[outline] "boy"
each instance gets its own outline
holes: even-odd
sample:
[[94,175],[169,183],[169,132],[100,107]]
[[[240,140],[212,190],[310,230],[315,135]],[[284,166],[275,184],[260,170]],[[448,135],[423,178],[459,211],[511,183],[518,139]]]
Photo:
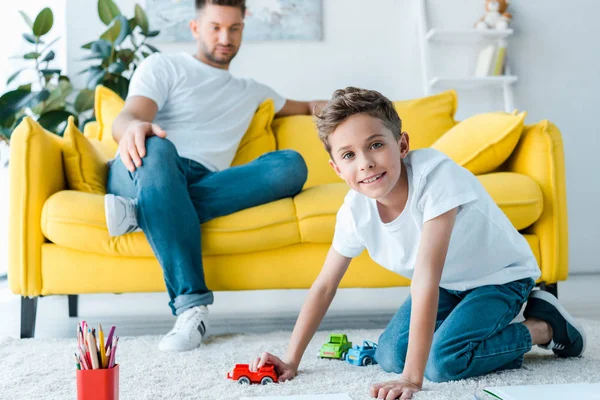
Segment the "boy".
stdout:
[[[436,150],[425,149],[409,152],[409,136],[401,128],[401,121],[390,101],[378,92],[350,87],[336,92],[317,118],[320,137],[331,158],[330,164],[351,189],[338,213],[333,242],[321,272],[311,288],[293,331],[285,362],[267,352],[253,361],[251,367],[255,369],[268,362],[274,364],[282,380],[294,378],[303,353],[319,325],[351,260],[366,248],[372,259],[387,268],[411,279],[411,293],[379,338],[376,360],[385,371],[401,374],[398,380],[371,385],[370,395],[381,399],[411,398],[412,394],[421,390],[424,377],[436,382],[468,378],[500,370],[521,367],[524,355],[535,345],[542,345],[561,357],[581,356],[585,347],[584,330],[560,305],[555,297],[546,292],[532,290],[541,272],[527,243],[473,175]],[[525,322],[511,324],[526,301]]]

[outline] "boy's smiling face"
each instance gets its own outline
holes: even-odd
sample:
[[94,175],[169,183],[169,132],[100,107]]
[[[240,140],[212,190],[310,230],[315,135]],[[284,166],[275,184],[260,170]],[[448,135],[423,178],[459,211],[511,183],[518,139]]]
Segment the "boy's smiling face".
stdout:
[[404,131],[401,135],[400,140],[396,140],[393,134],[380,119],[364,114],[356,114],[343,121],[329,137],[332,158],[330,164],[338,175],[347,182],[351,188],[368,197],[385,201],[387,196],[396,186],[400,179],[402,168],[402,160],[408,154],[409,148],[408,135]]

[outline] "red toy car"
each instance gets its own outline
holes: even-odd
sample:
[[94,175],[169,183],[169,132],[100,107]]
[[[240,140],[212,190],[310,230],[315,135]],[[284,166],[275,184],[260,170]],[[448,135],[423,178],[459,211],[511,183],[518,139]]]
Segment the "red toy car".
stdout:
[[256,372],[251,372],[249,368],[249,364],[236,364],[233,370],[227,373],[227,379],[236,380],[241,384],[259,383],[264,385],[269,383],[278,382],[278,377],[273,364],[266,364]]

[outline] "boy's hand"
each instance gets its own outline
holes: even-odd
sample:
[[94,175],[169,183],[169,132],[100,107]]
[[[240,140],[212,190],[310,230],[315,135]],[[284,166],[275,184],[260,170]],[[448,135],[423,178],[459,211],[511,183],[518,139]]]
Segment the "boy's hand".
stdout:
[[421,387],[401,377],[399,380],[373,384],[370,389],[370,395],[375,398],[379,399],[392,400],[401,399],[399,400],[411,399],[413,394],[422,390]]
[[275,366],[275,369],[279,377],[277,382],[283,382],[287,380],[293,379],[296,375],[297,371],[297,366],[286,363],[279,358],[265,351],[260,357],[255,358],[249,366],[250,371],[255,372],[261,367],[267,364],[271,364]]

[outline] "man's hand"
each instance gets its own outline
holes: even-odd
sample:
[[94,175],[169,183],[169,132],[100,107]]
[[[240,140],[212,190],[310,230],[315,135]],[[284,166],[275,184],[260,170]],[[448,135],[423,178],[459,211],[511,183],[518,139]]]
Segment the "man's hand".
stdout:
[[283,382],[287,380],[293,379],[296,375],[297,371],[297,366],[292,365],[287,363],[283,361],[279,358],[265,351],[260,357],[255,358],[249,366],[251,372],[255,372],[261,367],[267,364],[271,364],[275,366],[275,369],[279,377],[277,382]]
[[421,387],[401,377],[399,380],[373,384],[370,389],[370,393],[371,397],[379,399],[392,400],[401,399],[399,400],[411,399],[413,394],[422,390]]
[[135,121],[130,123],[125,133],[119,142],[120,150],[120,156],[123,163],[129,171],[133,173],[137,167],[142,165],[142,159],[146,154],[145,142],[147,137],[153,136],[157,136],[165,139],[167,135],[165,131],[157,125],[147,122]]

